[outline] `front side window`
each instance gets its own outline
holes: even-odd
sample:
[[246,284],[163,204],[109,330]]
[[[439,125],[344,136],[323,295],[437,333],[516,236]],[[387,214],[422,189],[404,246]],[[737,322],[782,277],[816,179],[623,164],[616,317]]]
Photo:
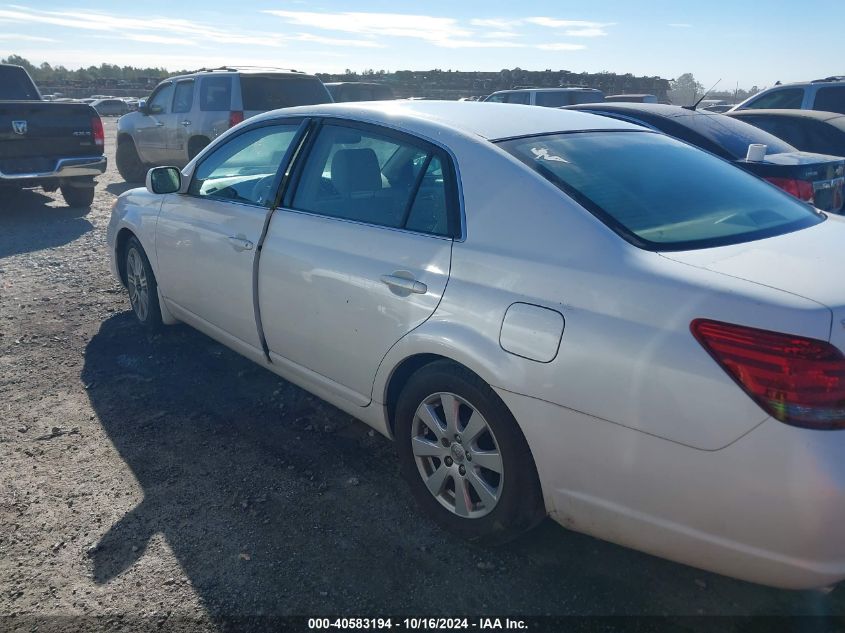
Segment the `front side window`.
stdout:
[[507,94],[505,100],[507,103],[524,104],[530,104],[530,92],[513,92]]
[[227,111],[231,110],[232,77],[228,76],[216,76],[214,77],[203,77],[200,83],[200,109],[203,111]]
[[557,134],[500,142],[502,147],[562,190],[618,233],[636,245],[653,250],[685,250],[751,241],[808,227],[823,221],[823,216],[775,187],[721,159],[664,135],[643,131],[609,131]]
[[814,105],[815,110],[845,114],[845,86],[838,87],[829,87],[819,88],[816,94]]
[[266,207],[270,207],[273,201],[273,185],[286,153],[294,139],[299,128],[299,124],[287,124],[257,128],[237,135],[210,154],[196,169],[188,193],[192,195]]
[[165,114],[169,112],[174,89],[173,83],[166,83],[158,88],[151,98],[148,105],[148,109],[151,114]]
[[295,209],[340,218],[395,228],[402,228],[439,235],[451,235],[453,228],[451,220],[448,174],[444,179],[443,159],[432,149],[386,135],[328,123],[322,128],[308,156],[291,205]]
[[488,102],[501,103],[505,101],[506,93],[499,93],[497,94],[493,94],[484,100]]
[[782,89],[773,91],[761,96],[743,107],[749,109],[801,109],[804,95],[804,90],[800,88]]
[[181,81],[176,84],[173,106],[173,113],[184,113],[190,111],[193,103],[194,82],[192,79],[187,81]]

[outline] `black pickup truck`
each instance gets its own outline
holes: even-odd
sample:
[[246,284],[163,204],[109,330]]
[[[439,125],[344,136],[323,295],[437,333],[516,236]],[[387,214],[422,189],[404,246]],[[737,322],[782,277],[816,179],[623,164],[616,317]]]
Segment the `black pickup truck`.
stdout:
[[107,162],[104,154],[104,131],[100,116],[88,104],[80,103],[43,101],[39,92],[26,70],[19,66],[0,64],[0,205],[8,198],[8,190],[41,186],[46,192],[60,189],[67,204],[72,207],[89,207],[93,200],[95,184],[94,177],[105,172]]

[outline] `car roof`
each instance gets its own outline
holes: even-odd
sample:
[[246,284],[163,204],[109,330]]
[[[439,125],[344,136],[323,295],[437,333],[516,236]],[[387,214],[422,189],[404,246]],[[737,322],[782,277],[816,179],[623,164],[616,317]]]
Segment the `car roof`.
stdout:
[[726,114],[733,117],[742,118],[746,116],[761,115],[791,117],[810,119],[814,119],[824,121],[837,118],[845,117],[845,115],[839,113],[813,110],[783,109],[745,109],[743,110],[737,110]]
[[531,87],[515,88],[496,91],[492,94],[502,93],[523,92],[528,92],[532,91],[541,92],[600,92],[600,90],[594,88],[573,86],[566,87]]
[[432,131],[432,127],[452,129],[489,140],[496,140],[558,132],[596,130],[644,130],[641,126],[586,113],[570,112],[554,108],[533,107],[525,105],[482,102],[434,101],[421,100],[413,101],[388,101],[323,104],[287,108],[260,115],[252,120],[272,119],[281,114],[291,115],[337,117],[385,125],[420,135],[424,135]]

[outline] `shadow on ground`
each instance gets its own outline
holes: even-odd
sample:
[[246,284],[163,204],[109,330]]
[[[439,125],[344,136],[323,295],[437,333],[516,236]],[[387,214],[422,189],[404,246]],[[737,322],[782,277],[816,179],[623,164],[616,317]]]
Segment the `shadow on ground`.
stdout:
[[[494,550],[478,548],[444,534],[417,512],[400,477],[391,443],[353,419],[186,327],[167,328],[161,335],[147,336],[127,312],[108,319],[87,346],[82,378],[103,428],[143,489],[143,501],[109,528],[90,557],[96,583],[106,583],[138,564],[152,535],[162,533],[208,612],[216,619],[248,615],[393,614],[439,615],[471,614],[746,614],[843,613],[843,595],[777,591],[701,572],[570,532],[548,521],[516,543]],[[732,630],[724,621],[711,630]]]
[[61,246],[73,241],[92,229],[92,224],[84,217],[90,212],[89,208],[58,206],[48,206],[54,199],[35,189],[28,189],[20,191],[0,189],[0,258]]

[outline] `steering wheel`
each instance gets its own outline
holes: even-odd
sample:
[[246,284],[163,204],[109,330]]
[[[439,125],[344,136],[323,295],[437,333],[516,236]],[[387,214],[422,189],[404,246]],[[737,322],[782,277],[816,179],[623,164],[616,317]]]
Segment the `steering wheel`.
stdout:
[[272,193],[272,186],[276,177],[274,173],[260,178],[255,184],[252,190],[251,197],[252,200],[260,204],[266,204]]

